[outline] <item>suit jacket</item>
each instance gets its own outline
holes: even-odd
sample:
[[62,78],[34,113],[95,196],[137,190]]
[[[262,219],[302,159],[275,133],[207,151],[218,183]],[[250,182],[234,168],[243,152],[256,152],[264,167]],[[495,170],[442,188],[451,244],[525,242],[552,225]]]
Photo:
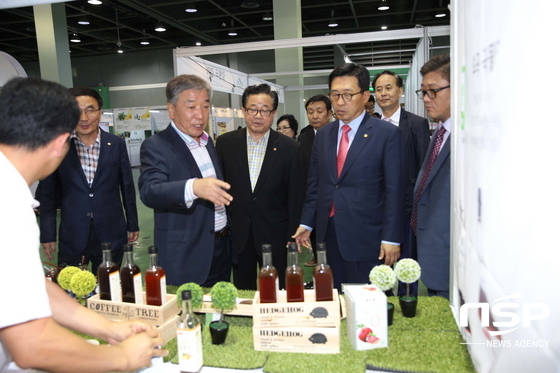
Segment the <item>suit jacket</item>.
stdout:
[[404,225],[406,174],[404,142],[402,130],[394,125],[365,114],[351,145],[340,177],[337,176],[336,163],[339,122],[335,121],[318,130],[314,143],[310,166],[306,198],[301,220],[302,224],[315,228],[317,242],[324,242],[329,218],[329,210],[334,200],[335,212],[335,226],[339,249],[343,258],[348,261],[370,261],[377,260],[379,254],[381,241],[402,242]]
[[410,217],[412,211],[414,187],[428,148],[430,141],[430,136],[429,127],[427,119],[401,109],[399,122],[399,126],[403,131],[405,144],[408,181],[406,205],[406,216]]
[[59,201],[61,210],[61,220],[59,230],[59,251],[78,256],[86,247],[92,212],[96,232],[100,242],[111,242],[112,250],[121,250],[127,242],[127,231],[132,232],[139,231],[134,182],[125,142],[121,137],[100,130],[100,151],[98,164],[92,186],[89,186],[82,168],[74,142],[71,139],[68,153],[56,171],[41,182],[40,202],[41,206],[40,226],[42,243],[57,241],[56,232],[56,209]]
[[[142,145],[140,153],[141,165],[141,174],[139,180],[140,197],[144,204],[154,210],[154,243],[159,249],[159,262],[166,272],[167,283],[179,286],[187,282],[204,283],[210,271],[214,247],[215,207],[212,202],[199,198],[194,200],[189,208],[185,202],[185,184],[188,179],[203,177],[195,160],[186,144],[170,124],[166,129],[145,140]],[[212,139],[209,136],[206,148],[213,163],[217,178],[223,180]]]
[[[417,220],[416,249],[419,263],[422,269],[421,280],[428,288],[436,290],[449,290],[450,244],[450,154],[450,137],[444,144],[433,165],[418,203]],[[418,187],[425,167],[432,152],[437,136],[437,131],[433,136],[417,180]]]
[[311,130],[301,133],[298,139],[299,143],[300,141],[300,146],[302,154],[303,165],[304,175],[304,180],[307,181],[308,174],[311,157],[312,150],[315,137],[315,131],[312,127]]
[[300,148],[298,142],[275,131],[270,131],[265,155],[254,193],[251,189],[247,151],[247,130],[244,128],[221,135],[217,141],[217,149],[218,157],[223,167],[225,181],[231,184],[230,193],[233,197],[233,201],[228,207],[228,214],[231,222],[234,245],[238,253],[244,252],[249,234],[253,235],[256,251],[260,256],[262,244],[268,243],[272,245],[273,251],[281,251],[286,258],[286,243],[293,240],[291,237],[298,228],[304,196],[305,182],[303,176],[303,168]]

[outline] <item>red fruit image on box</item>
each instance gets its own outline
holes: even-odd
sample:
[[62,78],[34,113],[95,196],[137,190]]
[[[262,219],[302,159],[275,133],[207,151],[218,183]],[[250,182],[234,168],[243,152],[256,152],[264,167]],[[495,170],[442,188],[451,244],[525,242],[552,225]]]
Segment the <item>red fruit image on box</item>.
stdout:
[[361,331],[360,332],[358,336],[358,337],[361,341],[366,342],[366,339],[369,334],[372,333],[372,329],[368,327],[363,327],[361,326],[363,325],[358,325],[358,328],[362,327]]

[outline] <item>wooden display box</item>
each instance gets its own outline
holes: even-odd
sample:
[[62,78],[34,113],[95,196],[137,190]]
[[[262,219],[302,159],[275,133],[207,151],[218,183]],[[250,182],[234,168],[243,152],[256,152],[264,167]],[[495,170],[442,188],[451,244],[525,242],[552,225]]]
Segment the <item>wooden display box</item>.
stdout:
[[287,295],[285,289],[278,292],[278,303],[260,303],[260,293],[256,291],[253,306],[253,325],[256,327],[329,327],[339,327],[341,318],[340,305],[337,289],[333,289],[333,301],[325,302],[315,302],[315,291],[307,288],[304,292],[304,302],[287,302]]
[[[179,308],[177,304],[176,295],[166,294],[166,300],[162,306],[158,306],[140,305],[132,303],[116,302],[99,299],[99,293],[87,299],[87,307],[91,310],[111,320],[118,321],[137,319],[144,321],[152,325],[159,326],[166,324],[170,320],[174,319],[179,312]],[[143,299],[145,304],[146,298],[145,291],[143,294]]]
[[[254,300],[250,299],[238,298],[236,304],[233,309],[229,310],[224,310],[224,315],[245,316],[253,316],[253,306]],[[203,301],[200,307],[194,308],[194,312],[201,313],[221,313],[223,310],[215,308],[211,301],[211,298],[209,294],[203,296]]]
[[166,343],[175,338],[176,338],[177,322],[179,320],[179,316],[174,316],[162,325],[161,324],[158,328],[162,337],[164,338]]
[[261,328],[253,327],[254,350],[259,351],[290,352],[301,353],[328,354],[338,354],[340,351],[340,327],[323,328],[307,327],[279,327]]

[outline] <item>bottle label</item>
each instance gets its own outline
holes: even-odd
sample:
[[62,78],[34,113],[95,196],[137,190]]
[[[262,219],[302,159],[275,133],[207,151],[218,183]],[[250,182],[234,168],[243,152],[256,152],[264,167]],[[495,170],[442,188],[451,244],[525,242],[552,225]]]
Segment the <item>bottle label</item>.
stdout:
[[117,302],[122,302],[122,294],[120,280],[120,273],[118,270],[109,274],[109,281],[111,297],[111,300]]
[[167,299],[166,298],[167,291],[166,284],[166,277],[164,274],[160,279],[160,287],[161,301],[163,306],[165,304]]
[[140,272],[133,276],[133,280],[135,299],[135,304],[143,305],[142,284],[142,273]]
[[179,360],[179,370],[183,372],[198,372],[201,368],[203,364],[202,339],[201,336],[201,327],[199,323],[195,328],[189,329],[177,329],[177,348]]

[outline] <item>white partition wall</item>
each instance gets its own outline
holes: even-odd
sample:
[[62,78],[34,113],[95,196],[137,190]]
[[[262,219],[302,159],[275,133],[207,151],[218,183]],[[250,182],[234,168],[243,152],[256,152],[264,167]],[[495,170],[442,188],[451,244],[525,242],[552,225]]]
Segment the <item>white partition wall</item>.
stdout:
[[453,119],[452,144],[453,167],[452,178],[452,264],[454,288],[452,303],[459,323],[469,325],[461,328],[478,372],[560,372],[560,298],[557,294],[560,281],[560,244],[558,240],[560,201],[558,197],[557,155],[560,129],[554,114],[560,98],[558,90],[560,79],[556,71],[544,70],[551,39],[558,34],[557,21],[560,5],[557,1],[536,0],[529,2],[518,0],[452,0],[452,115]]

